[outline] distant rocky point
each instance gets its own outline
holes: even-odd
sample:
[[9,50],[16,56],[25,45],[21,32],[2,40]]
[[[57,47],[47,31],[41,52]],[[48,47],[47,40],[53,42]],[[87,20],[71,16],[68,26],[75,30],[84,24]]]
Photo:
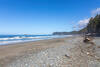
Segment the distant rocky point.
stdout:
[[75,34],[79,34],[79,32],[77,31],[74,31],[70,32],[54,32],[53,35],[68,35]]

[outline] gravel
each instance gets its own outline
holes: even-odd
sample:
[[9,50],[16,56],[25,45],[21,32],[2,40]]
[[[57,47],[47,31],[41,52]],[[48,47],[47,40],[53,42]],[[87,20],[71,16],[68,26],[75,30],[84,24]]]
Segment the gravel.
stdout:
[[64,57],[66,53],[69,57],[71,53],[70,53],[69,49],[73,47],[74,46],[69,45],[71,46],[63,45],[61,46],[54,48],[50,48],[35,54],[31,54],[24,56],[17,60],[7,66],[8,67],[59,67],[59,66],[63,61],[64,63],[63,59],[63,55]]
[[[47,49],[39,52],[37,53],[32,53],[24,56],[20,58],[16,58],[17,60],[7,65],[6,67],[100,67],[100,61],[97,61],[97,58],[95,58],[98,54],[99,56],[98,55],[99,59],[100,57],[99,58],[100,55],[96,52],[100,52],[99,48],[95,50],[97,51],[94,53],[97,53],[97,54],[93,56],[88,55],[91,53],[87,51],[92,49],[87,49],[87,46],[91,44],[86,44],[82,43],[79,39],[74,40],[74,39],[68,41],[71,43],[69,45],[67,44],[59,46],[52,48]],[[96,39],[97,42],[95,43],[99,43],[100,40],[97,41]],[[83,53],[82,51],[83,49]]]

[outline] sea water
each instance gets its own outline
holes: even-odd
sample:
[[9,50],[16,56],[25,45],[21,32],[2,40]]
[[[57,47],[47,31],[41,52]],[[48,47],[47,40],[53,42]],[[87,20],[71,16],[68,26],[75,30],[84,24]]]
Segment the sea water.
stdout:
[[72,35],[0,35],[0,45],[7,45],[13,43],[25,42],[34,41],[42,40],[55,38],[59,38],[71,36]]

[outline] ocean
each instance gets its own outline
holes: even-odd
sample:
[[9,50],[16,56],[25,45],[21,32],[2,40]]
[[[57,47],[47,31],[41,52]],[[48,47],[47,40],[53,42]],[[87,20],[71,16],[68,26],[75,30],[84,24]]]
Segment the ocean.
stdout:
[[71,36],[72,35],[0,35],[0,45],[6,45],[16,43],[24,42],[35,41],[48,39],[59,38]]

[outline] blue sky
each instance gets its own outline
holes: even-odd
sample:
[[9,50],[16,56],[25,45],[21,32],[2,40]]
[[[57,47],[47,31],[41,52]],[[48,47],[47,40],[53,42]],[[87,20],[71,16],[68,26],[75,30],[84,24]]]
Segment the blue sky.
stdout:
[[94,10],[94,14],[98,7],[99,10],[100,4],[100,0],[0,0],[0,33],[3,34],[51,34],[52,32],[61,31],[72,31],[74,26],[78,24],[78,23],[83,21],[91,17]]

